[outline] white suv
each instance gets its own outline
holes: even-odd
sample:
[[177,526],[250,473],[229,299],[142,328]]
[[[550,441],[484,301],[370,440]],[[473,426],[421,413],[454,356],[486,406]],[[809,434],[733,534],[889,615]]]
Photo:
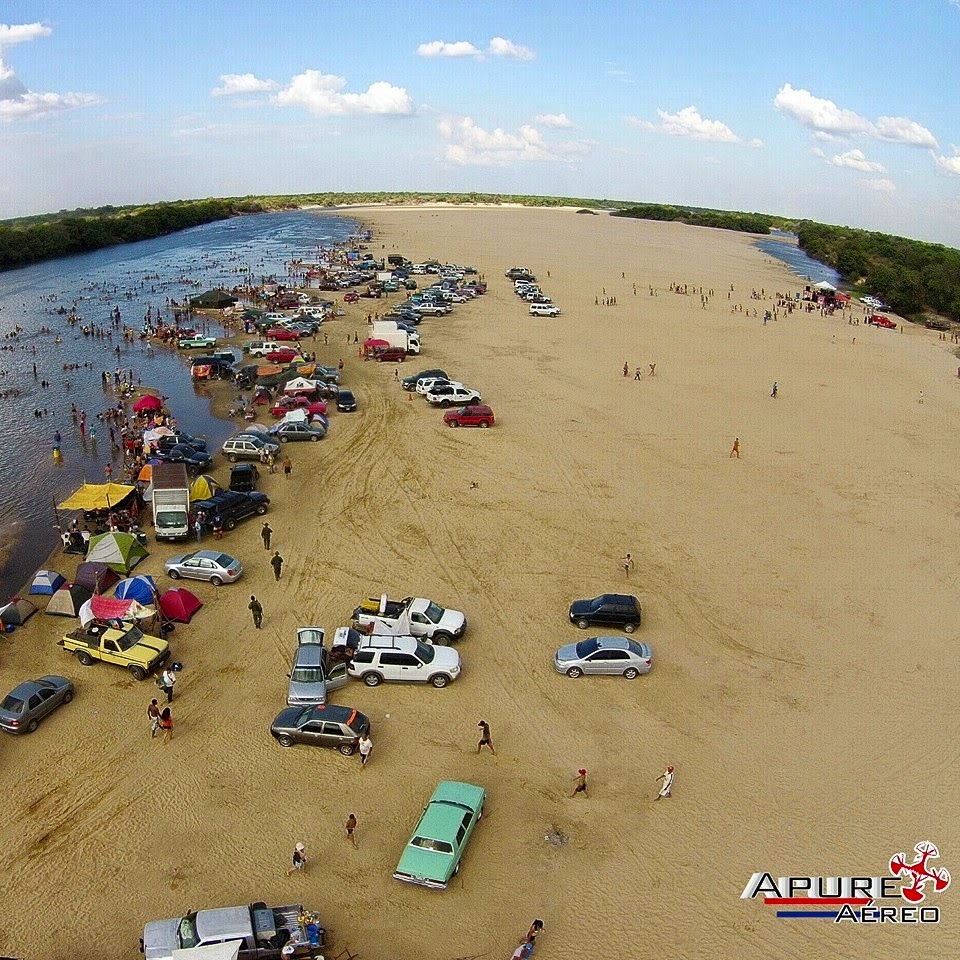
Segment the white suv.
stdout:
[[529,314],[532,316],[541,316],[554,317],[560,315],[560,308],[551,303],[530,303],[529,308]]
[[438,688],[444,687],[458,677],[462,667],[460,654],[450,647],[429,645],[413,637],[372,635],[363,639],[355,653],[348,668],[349,676],[361,679],[369,686],[376,686],[385,680],[427,682]]
[[477,404],[483,401],[481,395],[478,391],[470,389],[458,384],[448,384],[433,386],[426,394],[426,399],[429,404],[445,407],[453,405],[461,406],[465,404]]

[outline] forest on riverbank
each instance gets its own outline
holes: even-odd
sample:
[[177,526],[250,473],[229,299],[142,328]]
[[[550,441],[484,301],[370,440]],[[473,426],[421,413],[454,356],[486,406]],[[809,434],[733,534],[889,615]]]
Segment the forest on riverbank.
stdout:
[[615,216],[665,221],[765,235],[774,227],[797,234],[800,248],[813,258],[833,267],[856,293],[869,293],[882,298],[896,313],[918,321],[931,312],[960,321],[960,251],[944,246],[863,230],[765,214],[604,199],[473,193],[373,192],[332,192],[294,195],[212,199],[68,211],[0,222],[0,271],[42,261],[159,236],[238,215],[311,206],[331,208],[370,204],[396,205],[426,203],[473,204],[515,204],[538,207],[575,207],[590,211],[608,211]]

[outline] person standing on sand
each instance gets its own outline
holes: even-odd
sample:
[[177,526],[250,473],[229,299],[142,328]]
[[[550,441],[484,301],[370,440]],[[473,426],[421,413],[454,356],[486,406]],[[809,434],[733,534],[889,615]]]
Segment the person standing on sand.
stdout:
[[623,375],[625,378],[629,376],[629,369],[628,362],[624,360],[623,369]]
[[301,871],[305,868],[307,861],[305,850],[305,845],[301,842],[297,842],[292,857],[292,865],[287,872],[288,877],[292,873]]
[[159,728],[163,731],[162,738],[163,745],[169,743],[173,737],[173,726],[172,713],[170,707],[166,705],[161,712],[159,722]]
[[361,761],[362,768],[366,766],[372,753],[373,747],[372,740],[367,732],[360,737],[358,745]]
[[289,480],[291,476],[292,472],[292,462],[288,455],[284,457],[283,464],[283,472],[287,480]]
[[656,363],[649,363],[649,376],[653,377],[655,374]]
[[355,831],[358,825],[357,819],[353,813],[350,813],[345,823],[345,828],[348,841],[353,845],[354,849],[358,849],[355,835]]
[[262,628],[263,610],[262,606],[257,599],[255,595],[251,595],[250,602],[247,607],[251,611],[254,625],[257,630]]
[[272,567],[275,575],[275,581],[279,581],[281,577],[281,573],[284,560],[277,550],[275,551],[270,561]]
[[627,553],[621,560],[621,564],[625,572],[625,576],[629,579],[630,572],[634,565],[631,554]]
[[155,738],[160,725],[161,711],[159,707],[157,698],[152,698],[147,709],[147,715],[150,722],[151,730],[151,737]]
[[177,680],[175,672],[168,666],[163,672],[161,676],[159,686],[166,695],[168,704],[172,702],[174,691],[174,685]]
[[270,550],[272,530],[268,522],[264,522],[261,529],[261,536],[265,550]]
[[672,785],[674,781],[674,766],[668,765],[665,771],[657,778],[655,782],[663,781],[662,785],[657,795],[654,799],[655,801],[664,798],[669,798],[671,795]]
[[479,754],[483,746],[487,746],[493,755],[497,755],[492,742],[489,723],[485,720],[478,721],[477,726],[481,728],[481,735],[477,747],[477,753]]
[[772,390],[771,395],[772,398],[777,398],[778,392],[778,383],[775,381],[772,386]]
[[640,367],[637,367],[635,370],[634,381],[638,381],[642,380],[642,375]]
[[735,457],[739,459],[740,457],[740,442],[738,437],[736,437],[733,444],[731,451],[729,455],[729,459]]
[[571,794],[571,798],[575,798],[577,794],[582,793],[587,797],[587,785],[586,781],[587,771],[586,769],[580,768],[578,771],[578,775],[575,780],[576,785],[573,793]]

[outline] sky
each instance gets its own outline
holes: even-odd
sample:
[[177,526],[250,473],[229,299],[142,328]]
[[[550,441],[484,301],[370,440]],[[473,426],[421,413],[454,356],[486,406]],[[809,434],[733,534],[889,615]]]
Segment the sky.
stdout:
[[0,0],[0,219],[67,209],[194,198],[343,191],[468,191],[675,203],[813,219],[960,246],[960,0],[576,0],[392,0],[233,0],[126,0]]

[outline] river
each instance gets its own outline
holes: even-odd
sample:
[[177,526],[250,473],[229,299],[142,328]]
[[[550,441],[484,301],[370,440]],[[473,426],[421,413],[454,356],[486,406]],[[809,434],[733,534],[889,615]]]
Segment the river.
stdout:
[[756,246],[765,253],[785,263],[800,278],[807,279],[813,283],[828,282],[838,288],[842,279],[836,270],[810,257],[797,246],[797,235],[772,229],[770,237],[760,239],[755,242]]
[[[102,484],[111,453],[107,424],[95,416],[116,403],[115,395],[102,386],[101,372],[132,369],[136,380],[165,394],[180,425],[189,432],[207,437],[210,450],[215,450],[234,426],[211,415],[208,393],[190,378],[188,358],[144,340],[127,343],[111,325],[110,315],[118,306],[123,325],[140,329],[148,308],[167,316],[165,304],[219,286],[229,287],[270,278],[286,280],[290,260],[315,261],[318,247],[343,242],[358,230],[358,222],[327,212],[299,211],[245,216],[197,227],[172,235],[0,273],[0,405],[4,435],[0,447],[0,603],[19,591],[58,543],[54,507],[85,480]],[[85,336],[79,327],[92,323],[114,332],[112,338]],[[71,416],[71,402],[88,413],[85,438]],[[62,460],[52,456],[54,432],[62,433]],[[72,326],[58,308],[72,312],[74,301],[80,321]],[[111,460],[115,477],[122,473],[118,454]]]

